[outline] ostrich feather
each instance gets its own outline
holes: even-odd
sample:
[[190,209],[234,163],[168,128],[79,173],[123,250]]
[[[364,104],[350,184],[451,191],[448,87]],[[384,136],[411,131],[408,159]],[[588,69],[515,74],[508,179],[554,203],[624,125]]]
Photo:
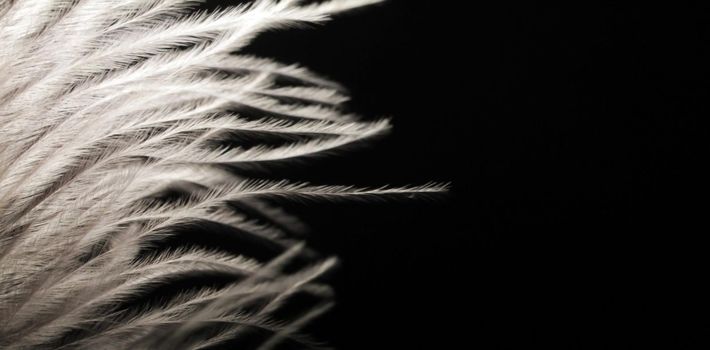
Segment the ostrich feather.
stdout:
[[[327,155],[389,131],[389,120],[364,121],[340,108],[347,98],[341,86],[303,68],[239,53],[261,31],[327,21],[334,14],[380,1],[376,0],[334,0],[308,4],[295,0],[261,0],[208,12],[194,12],[195,0],[0,0],[0,157],[0,347],[7,349],[204,349],[247,343],[264,350],[286,342],[303,348],[319,345],[298,332],[305,324],[332,307],[332,291],[320,278],[337,263],[334,258],[322,260],[301,242],[301,222],[277,207],[278,201],[364,199],[444,191],[442,183],[398,188],[355,188],[257,179],[259,173],[269,173],[313,157]],[[175,247],[165,243],[181,235],[208,235],[223,230],[243,244],[238,252],[193,244]],[[297,309],[285,308],[297,294],[316,301]],[[167,294],[159,289],[184,281],[189,286]],[[218,277],[218,284],[188,282],[206,276]]]

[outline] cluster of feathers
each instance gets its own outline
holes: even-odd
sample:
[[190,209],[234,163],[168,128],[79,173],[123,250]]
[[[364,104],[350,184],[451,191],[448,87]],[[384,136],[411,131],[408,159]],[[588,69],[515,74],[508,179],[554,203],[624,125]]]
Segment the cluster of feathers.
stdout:
[[[206,12],[195,11],[196,0],[0,0],[0,287],[0,349],[180,349],[306,347],[319,346],[301,333],[303,326],[332,306],[332,289],[320,277],[335,265],[335,259],[322,259],[305,247],[299,234],[299,221],[276,206],[282,200],[359,198],[442,191],[443,185],[432,184],[416,187],[367,189],[258,179],[259,172],[271,174],[286,165],[341,149],[388,131],[388,120],[366,121],[341,111],[346,97],[339,86],[300,67],[238,54],[256,35],[266,30],[326,21],[333,14],[376,2],[380,0],[336,0],[312,3],[294,0],[262,0]],[[227,250],[203,244],[165,244],[180,235],[209,235],[222,230],[243,244],[243,250]],[[194,282],[208,275],[212,283]]]

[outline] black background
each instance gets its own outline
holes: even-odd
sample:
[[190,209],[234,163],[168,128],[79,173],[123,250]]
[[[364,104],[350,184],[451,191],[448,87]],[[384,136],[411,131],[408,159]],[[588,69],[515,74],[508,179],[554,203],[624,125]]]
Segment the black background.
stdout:
[[706,213],[703,193],[706,129],[698,122],[707,116],[710,95],[709,6],[697,4],[625,7],[608,1],[574,5],[542,5],[526,2],[415,1],[391,0],[384,4],[338,16],[332,23],[311,29],[264,33],[245,51],[289,63],[297,62],[346,85],[352,94],[350,109],[368,117],[393,116],[394,133],[369,147],[276,175],[324,184],[391,185],[420,184],[431,180],[452,182],[452,193],[436,200],[359,204],[289,205],[312,226],[309,242],[325,255],[338,255],[343,263],[332,277],[340,305],[309,330],[338,349],[398,348],[403,349],[585,349],[708,348],[708,330]]

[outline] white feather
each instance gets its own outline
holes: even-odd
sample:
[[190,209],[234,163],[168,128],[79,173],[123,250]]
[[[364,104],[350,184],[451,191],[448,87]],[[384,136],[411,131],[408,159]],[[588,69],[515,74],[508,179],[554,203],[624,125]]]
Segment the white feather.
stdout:
[[[302,231],[301,222],[274,206],[273,201],[358,199],[443,191],[446,185],[369,189],[249,179],[246,175],[317,156],[323,156],[389,131],[388,119],[368,123],[340,110],[347,97],[340,86],[303,68],[239,54],[239,50],[264,30],[327,21],[332,14],[379,2],[375,0],[334,0],[306,5],[296,0],[262,0],[211,12],[192,13],[196,0],[0,0],[0,153],[0,347],[8,349],[60,348],[65,349],[204,349],[241,339],[252,328],[264,333],[259,349],[272,348],[285,340],[306,347],[314,344],[297,331],[332,305],[332,290],[316,280],[335,265],[334,258],[318,262],[290,231]],[[238,254],[196,246],[159,248],[182,228],[207,222],[221,225],[274,250],[269,257],[251,257],[246,250]],[[223,285],[198,287],[143,305],[139,301],[152,290],[177,279],[216,273],[228,280]],[[321,301],[286,319],[273,318],[296,293],[306,293]]]

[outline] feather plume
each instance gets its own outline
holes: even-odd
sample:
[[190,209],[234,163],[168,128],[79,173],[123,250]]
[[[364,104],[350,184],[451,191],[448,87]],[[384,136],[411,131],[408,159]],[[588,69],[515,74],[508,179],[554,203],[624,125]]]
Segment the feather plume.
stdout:
[[[337,262],[332,258],[321,261],[299,241],[300,222],[273,205],[279,201],[365,199],[443,191],[446,185],[438,184],[399,188],[357,188],[253,179],[255,172],[269,172],[274,166],[326,155],[389,131],[389,120],[365,121],[340,109],[347,97],[340,86],[303,68],[240,54],[240,50],[263,31],[329,20],[332,14],[375,3],[381,0],[334,0],[308,4],[295,0],[261,0],[209,12],[193,12],[197,0],[0,0],[0,165],[0,348],[11,349],[205,349],[247,343],[266,350],[285,342],[304,348],[319,345],[298,332],[300,327],[332,307],[332,290],[319,279]],[[208,235],[220,230],[243,243],[244,251],[232,252],[196,245],[172,247],[163,243],[180,234]],[[222,282],[216,284],[192,283],[174,293],[161,293],[159,288],[209,275]],[[316,302],[285,314],[283,309],[295,295],[307,295]]]

